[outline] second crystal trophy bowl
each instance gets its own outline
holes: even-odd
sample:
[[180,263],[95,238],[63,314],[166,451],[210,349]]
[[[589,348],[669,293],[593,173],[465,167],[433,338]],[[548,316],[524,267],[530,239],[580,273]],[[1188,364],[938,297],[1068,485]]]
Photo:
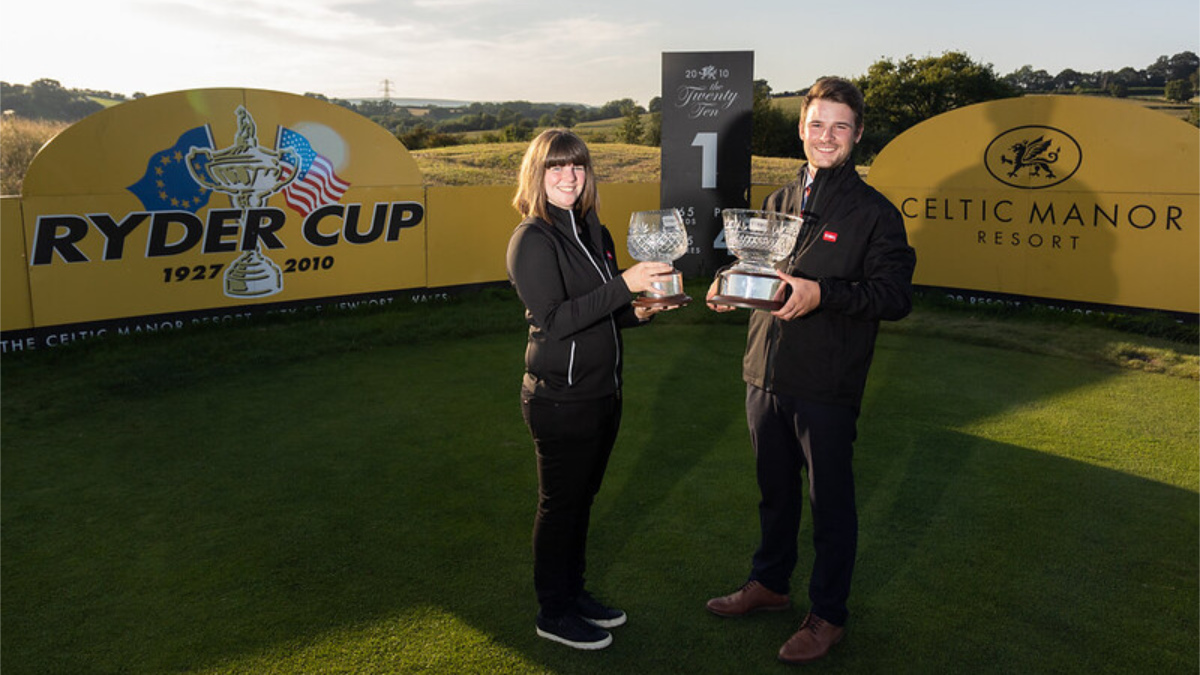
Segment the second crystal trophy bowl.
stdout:
[[[687,252],[688,237],[682,216],[678,209],[651,210],[631,213],[627,242],[629,253],[634,259],[644,262],[662,262],[670,264]],[[652,284],[652,288],[645,291],[632,302],[636,307],[660,307],[685,306],[691,299],[684,293],[682,274],[674,269],[669,276]]]
[[772,211],[741,209],[724,209],[722,213],[726,243],[731,253],[738,257],[738,262],[719,274],[718,294],[710,300],[715,304],[772,311],[784,306],[780,293],[784,282],[776,275],[774,266],[790,254],[800,231],[802,221],[799,217]]

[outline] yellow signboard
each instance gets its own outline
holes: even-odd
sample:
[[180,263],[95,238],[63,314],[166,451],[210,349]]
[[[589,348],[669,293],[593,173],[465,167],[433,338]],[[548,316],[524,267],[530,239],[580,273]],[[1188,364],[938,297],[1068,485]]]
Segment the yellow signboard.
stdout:
[[1128,101],[1084,96],[1028,96],[975,105],[946,113],[914,127],[888,144],[872,165],[868,180],[901,209],[918,259],[915,284],[1096,304],[1196,313],[1200,310],[1200,135],[1196,127]]
[[425,206],[420,171],[401,143],[382,127],[350,110],[311,98],[261,90],[217,89],[171,93],[125,103],[91,116],[65,130],[37,155],[25,178],[21,203],[33,323],[41,326],[305,300],[418,287],[425,285]]

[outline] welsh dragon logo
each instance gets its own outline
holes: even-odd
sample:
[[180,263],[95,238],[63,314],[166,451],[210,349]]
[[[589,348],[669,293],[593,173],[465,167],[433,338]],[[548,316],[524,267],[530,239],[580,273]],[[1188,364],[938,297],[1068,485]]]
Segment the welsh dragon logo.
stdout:
[[1061,146],[1052,151],[1047,152],[1053,141],[1042,136],[1038,136],[1035,140],[1023,140],[1010,147],[1014,158],[1010,159],[1005,155],[1001,155],[1000,163],[1013,165],[1013,169],[1006,174],[1010,177],[1016,177],[1021,170],[1031,167],[1030,176],[1037,177],[1044,170],[1046,178],[1052,179],[1057,177],[1050,166],[1058,160]]
[[989,173],[997,180],[1012,187],[1023,189],[1043,189],[1063,182],[1071,178],[1081,166],[1083,154],[1079,143],[1068,133],[1052,127],[1039,125],[1028,125],[1011,129],[994,138],[985,151],[984,163]]

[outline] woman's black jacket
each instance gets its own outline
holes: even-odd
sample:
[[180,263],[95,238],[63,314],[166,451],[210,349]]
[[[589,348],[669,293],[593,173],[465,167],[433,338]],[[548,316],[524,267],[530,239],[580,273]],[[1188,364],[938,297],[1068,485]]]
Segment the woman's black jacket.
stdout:
[[622,380],[622,344],[620,329],[640,324],[630,303],[633,297],[617,269],[613,239],[592,210],[584,216],[550,205],[551,223],[532,216],[519,224],[511,237],[507,252],[507,274],[526,308],[526,318],[529,326],[522,391],[527,395],[573,401],[593,399],[619,392]]

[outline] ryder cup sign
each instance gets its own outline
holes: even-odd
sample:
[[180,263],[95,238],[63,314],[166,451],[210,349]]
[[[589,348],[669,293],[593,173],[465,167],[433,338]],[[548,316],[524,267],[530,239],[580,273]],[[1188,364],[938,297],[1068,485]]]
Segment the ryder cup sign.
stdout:
[[178,92],[125,103],[94,115],[68,128],[38,154],[26,177],[21,208],[30,287],[30,309],[36,325],[121,321],[136,324],[136,317],[153,317],[153,321],[182,321],[192,313],[231,311],[265,303],[286,304],[421,286],[424,281],[424,197],[419,170],[402,145],[382,127],[352,111],[310,98],[259,90],[219,89]]

